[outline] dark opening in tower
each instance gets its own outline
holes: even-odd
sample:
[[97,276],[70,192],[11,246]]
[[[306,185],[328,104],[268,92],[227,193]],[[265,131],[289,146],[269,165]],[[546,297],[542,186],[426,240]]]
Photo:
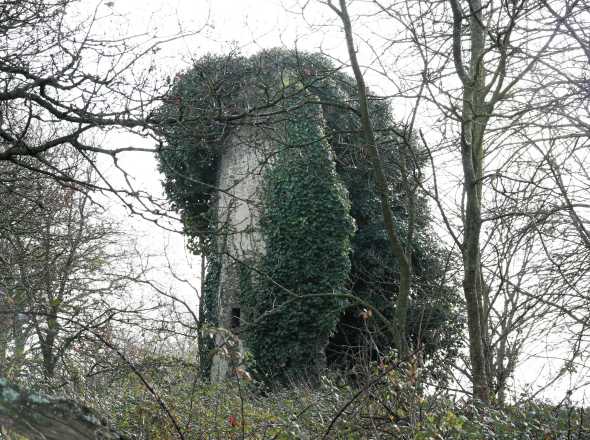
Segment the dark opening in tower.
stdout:
[[230,327],[231,331],[236,332],[238,332],[240,328],[240,316],[241,312],[239,307],[232,307],[231,311],[230,322]]

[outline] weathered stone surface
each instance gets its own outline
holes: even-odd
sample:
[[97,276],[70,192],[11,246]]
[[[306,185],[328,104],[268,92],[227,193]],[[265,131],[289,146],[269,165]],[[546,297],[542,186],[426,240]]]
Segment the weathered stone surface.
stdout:
[[211,381],[218,382],[228,377],[232,363],[239,363],[240,355],[245,350],[239,336],[239,316],[235,316],[241,310],[240,297],[240,266],[255,263],[264,252],[265,246],[259,227],[262,183],[265,167],[269,165],[272,155],[268,135],[264,136],[262,130],[250,127],[240,127],[229,139],[222,154],[218,173],[216,209],[219,230],[218,251],[221,263],[218,297],[219,313],[218,320],[220,327],[229,330],[233,335],[220,332],[215,337],[218,350],[213,359],[211,371]]
[[25,391],[9,383],[4,379],[0,377],[0,426],[3,432],[15,433],[31,440],[74,440],[83,439],[122,440],[127,438],[114,430],[94,412],[89,408],[67,399],[50,397],[38,393]]

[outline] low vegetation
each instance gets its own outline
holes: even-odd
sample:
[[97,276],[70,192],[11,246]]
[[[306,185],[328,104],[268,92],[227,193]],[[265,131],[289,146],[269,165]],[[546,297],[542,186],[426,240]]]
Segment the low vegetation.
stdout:
[[426,382],[423,369],[411,362],[399,364],[385,362],[372,366],[371,374],[351,386],[339,375],[322,376],[319,384],[291,386],[270,390],[239,371],[225,383],[213,384],[201,381],[197,375],[187,375],[184,367],[180,373],[176,361],[161,359],[142,370],[142,375],[157,385],[158,397],[165,401],[170,414],[166,413],[133,373],[120,378],[99,400],[104,413],[110,417],[122,432],[132,433],[143,439],[166,439],[179,437],[178,427],[184,439],[347,439],[484,440],[536,439],[541,440],[581,440],[590,438],[590,409],[570,405],[567,401],[557,404],[523,399],[524,403],[501,406],[479,406],[455,393],[437,389]]

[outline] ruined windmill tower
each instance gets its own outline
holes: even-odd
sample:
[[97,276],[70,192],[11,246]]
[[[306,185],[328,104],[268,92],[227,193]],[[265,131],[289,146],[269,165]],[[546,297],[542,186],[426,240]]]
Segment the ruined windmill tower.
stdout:
[[206,374],[215,381],[225,378],[240,361],[239,353],[252,352],[258,374],[268,380],[315,376],[326,366],[326,348],[346,303],[338,294],[344,292],[350,271],[350,245],[354,230],[347,191],[336,170],[335,155],[328,136],[326,118],[335,107],[321,102],[320,94],[333,93],[327,100],[342,100],[347,94],[342,85],[350,86],[346,79],[334,85],[334,67],[324,57],[281,50],[270,50],[251,57],[204,57],[185,73],[179,74],[161,111],[163,136],[167,142],[160,152],[160,168],[166,178],[164,184],[174,209],[181,213],[186,233],[195,252],[206,255],[208,265],[200,306],[202,333],[200,342],[201,362]]
[[305,87],[301,72],[290,68],[274,74],[273,80],[283,98],[270,112],[252,111],[248,122],[232,129],[219,150],[215,192],[212,203],[217,233],[215,248],[217,277],[212,295],[216,304],[216,324],[224,330],[216,332],[210,376],[215,382],[223,379],[241,360],[238,354],[248,349],[266,376],[300,376],[317,375],[326,367],[326,348],[340,316],[343,302],[336,294],[344,288],[350,268],[349,250],[351,237],[354,230],[347,193],[337,174],[333,151],[325,136],[326,125],[319,99]]
[[[265,362],[272,365],[271,375],[278,369],[295,369],[298,362],[312,376],[326,368],[325,348],[336,324],[341,300],[334,295],[335,289],[342,288],[349,270],[348,248],[353,228],[345,190],[335,172],[334,155],[328,143],[320,141],[325,123],[322,113],[312,97],[305,110],[286,110],[287,120],[272,125],[272,129],[252,127],[238,127],[228,138],[220,154],[214,207],[218,234],[216,242],[218,277],[216,287],[217,325],[225,330],[216,332],[210,375],[212,381],[221,381],[242,361],[241,356],[245,350],[251,350],[264,367],[264,356],[276,348],[279,353]],[[313,249],[322,249],[322,241],[336,244],[318,253]],[[301,354],[291,358],[289,351],[297,352],[297,346]],[[332,213],[340,217],[330,226]],[[297,97],[296,106],[301,105],[301,97]],[[293,346],[289,346],[289,338],[295,339]],[[327,273],[326,280],[319,279]]]
[[[181,214],[186,235],[193,251],[206,257],[207,271],[200,299],[200,358],[203,374],[216,382],[228,376],[242,361],[239,355],[249,351],[254,372],[265,381],[315,378],[325,368],[330,345],[340,337],[343,344],[331,346],[348,351],[331,362],[342,366],[357,355],[368,326],[359,316],[359,303],[348,302],[351,293],[369,303],[375,300],[384,314],[391,313],[391,293],[396,287],[396,263],[384,238],[385,234],[372,178],[372,171],[363,152],[354,81],[322,56],[274,49],[251,56],[208,56],[196,61],[192,68],[177,77],[161,110],[163,142],[159,157],[166,192],[175,210]],[[400,132],[392,121],[388,102],[376,98],[369,105],[385,163],[394,164],[399,158]],[[390,182],[393,189],[400,180],[395,166],[389,166]],[[377,343],[386,350],[391,344],[390,334]],[[436,277],[435,264],[428,260],[428,273]],[[403,217],[403,206],[396,205],[396,213]],[[430,283],[441,293],[439,281]],[[402,197],[392,196],[394,206]],[[351,252],[353,239],[357,253]]]

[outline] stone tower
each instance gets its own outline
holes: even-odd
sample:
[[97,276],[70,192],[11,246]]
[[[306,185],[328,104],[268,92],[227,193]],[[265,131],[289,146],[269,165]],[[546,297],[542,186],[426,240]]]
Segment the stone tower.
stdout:
[[254,265],[265,251],[265,244],[260,230],[261,200],[262,179],[271,149],[268,139],[256,128],[243,127],[234,132],[225,144],[221,155],[217,178],[215,207],[218,226],[217,252],[220,266],[216,301],[218,305],[217,316],[218,325],[228,331],[215,334],[215,345],[218,351],[213,357],[210,375],[212,381],[219,382],[228,376],[231,363],[239,363],[245,347],[239,333],[242,322],[242,305],[240,299],[240,267]]
[[[360,350],[366,350],[369,358],[390,348],[392,339],[384,324],[375,320],[368,323],[361,318],[362,304],[374,304],[385,318],[390,318],[399,276],[397,264],[386,240],[380,205],[375,192],[371,166],[365,157],[359,123],[355,82],[323,56],[274,48],[249,57],[232,54],[225,56],[205,56],[177,77],[161,110],[163,143],[159,156],[166,192],[174,209],[181,215],[192,251],[207,256],[207,274],[200,302],[200,348],[202,372],[217,381],[227,376],[245,351],[252,353],[260,378],[271,381],[314,376],[327,364],[348,367],[358,360]],[[437,333],[453,316],[454,291],[439,280],[446,279],[440,251],[429,233],[427,207],[420,199],[418,208],[423,221],[416,223],[420,261],[415,264],[417,294],[429,299],[416,298],[417,316],[441,316],[429,323],[416,320],[416,334]],[[402,231],[405,223],[404,195],[398,168],[402,130],[393,122],[388,101],[379,98],[370,101],[370,115],[379,137],[380,152],[392,193],[392,204]],[[366,331],[381,335],[366,348]],[[445,332],[451,348],[454,333]]]

